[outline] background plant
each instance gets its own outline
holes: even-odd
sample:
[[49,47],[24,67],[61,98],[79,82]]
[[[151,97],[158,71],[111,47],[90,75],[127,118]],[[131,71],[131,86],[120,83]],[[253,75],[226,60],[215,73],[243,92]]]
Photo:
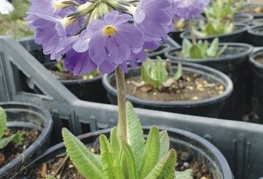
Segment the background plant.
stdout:
[[219,48],[219,40],[218,38],[214,38],[212,42],[210,43],[206,40],[197,40],[199,41],[195,44],[191,43],[191,41],[185,38],[182,43],[182,49],[180,54],[183,58],[194,59],[201,59],[212,58],[216,58],[220,57],[227,47],[227,44],[226,44],[221,48]]
[[6,130],[7,118],[6,114],[3,108],[1,106],[0,108],[0,149],[2,149],[7,146],[10,142],[17,143],[21,143],[23,140],[23,136],[25,133],[24,131],[20,131],[8,137],[4,137],[5,131]]
[[234,15],[239,11],[242,6],[244,2],[242,1],[235,3],[231,0],[221,1],[223,0],[212,0],[209,6],[208,6],[204,9],[204,13],[206,18],[206,21],[201,21],[199,25],[200,30],[199,30],[195,28],[194,30],[194,34],[199,37],[205,37],[215,35],[226,34],[232,32],[235,28],[234,19]]
[[0,35],[8,35],[13,37],[17,39],[28,36],[32,36],[33,35],[33,31],[27,27],[27,22],[24,20],[22,19],[26,16],[26,12],[29,6],[29,2],[26,0],[13,0],[12,3],[14,6],[15,10],[12,12],[8,14],[1,14],[0,12],[0,22],[1,26],[0,31]]
[[149,85],[154,89],[161,91],[165,88],[168,88],[172,86],[175,82],[176,81],[181,78],[182,74],[182,67],[181,63],[178,63],[178,65],[177,70],[175,74],[173,74],[170,60],[163,60],[158,56],[156,61],[152,60],[148,58],[142,65],[141,68],[141,74],[142,84],[141,82],[140,86],[146,85]]

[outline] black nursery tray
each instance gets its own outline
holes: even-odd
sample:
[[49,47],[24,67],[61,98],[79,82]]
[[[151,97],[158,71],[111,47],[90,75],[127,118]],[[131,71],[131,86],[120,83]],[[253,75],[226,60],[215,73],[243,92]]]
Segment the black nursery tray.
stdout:
[[[80,134],[88,130],[93,131],[98,129],[111,127],[116,124],[117,114],[117,107],[113,105],[87,102],[79,100],[48,72],[44,66],[37,60],[20,44],[12,38],[0,36],[0,101],[17,101],[33,103],[43,106],[49,110],[53,115],[55,132],[54,136],[60,136],[60,127],[67,124],[71,131],[76,135]],[[135,109],[143,125],[155,125],[181,128],[195,133],[205,138],[215,145],[226,157],[236,179],[256,179],[263,176],[262,164],[263,160],[263,145],[262,141],[263,135],[263,125],[243,122],[186,115],[164,112],[141,109]],[[23,87],[25,82],[29,90],[25,91]]]

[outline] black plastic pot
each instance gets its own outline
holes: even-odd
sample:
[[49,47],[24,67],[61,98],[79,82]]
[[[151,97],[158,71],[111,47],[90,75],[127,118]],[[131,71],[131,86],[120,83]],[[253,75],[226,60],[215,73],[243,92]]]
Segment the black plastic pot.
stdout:
[[[177,150],[179,150],[192,153],[198,162],[202,163],[208,166],[213,175],[214,179],[234,179],[233,175],[227,162],[225,158],[218,149],[209,142],[203,138],[193,133],[183,130],[175,128],[159,128],[162,130],[166,130],[168,133],[170,138],[171,146]],[[36,168],[40,166],[44,162],[48,162],[52,160],[58,154],[65,153],[65,148],[63,142],[54,146],[49,149],[41,156],[27,166],[26,165],[25,170],[30,172],[36,171]],[[81,135],[79,138],[86,144],[92,145],[100,134],[104,134],[109,136],[110,129],[105,130],[97,131]],[[33,176],[24,171],[22,171],[11,178],[24,178],[22,179],[36,178],[33,174]],[[148,127],[145,128],[145,133],[148,133]]]
[[[210,36],[206,37],[197,37],[197,40],[206,40],[210,42],[212,42],[214,38],[218,37],[220,42],[243,42],[245,41],[245,37],[246,31],[247,30],[249,26],[245,24],[235,24],[236,28],[237,29],[232,32],[227,34],[215,35]],[[190,40],[191,39],[189,31],[185,31],[180,34],[180,38],[182,39],[186,38]]]
[[1,102],[0,105],[6,111],[8,123],[7,121],[7,127],[14,128],[24,128],[35,129],[41,132],[36,141],[32,144],[22,153],[14,159],[0,169],[0,178],[7,178],[14,175],[21,167],[23,165],[31,159],[36,153],[44,150],[48,147],[50,138],[49,138],[52,130],[53,122],[50,113],[46,110],[40,107],[31,104],[18,102]]
[[233,93],[231,95],[226,101],[224,106],[221,111],[219,117],[229,119],[237,120],[241,120],[242,116],[248,112],[246,108],[248,108],[247,103],[247,98],[251,97],[247,95],[250,88],[247,86],[248,68],[248,62],[249,56],[253,49],[251,45],[240,43],[221,43],[219,47],[222,48],[226,44],[227,44],[227,48],[224,52],[221,57],[215,59],[209,58],[211,59],[183,59],[177,56],[181,49],[182,48],[177,48],[171,49],[165,54],[167,59],[168,58],[175,62],[182,61],[191,62],[200,64],[208,66],[218,70],[226,74],[232,80],[234,87]]
[[263,26],[262,24],[260,25],[251,26],[247,31],[246,40],[247,38],[247,43],[248,43],[254,46],[254,47],[258,47],[263,46]]
[[29,52],[32,55],[41,63],[43,64],[49,62],[50,62],[50,55],[46,55],[43,53],[42,46],[35,43],[34,38],[33,36],[28,36],[30,37],[25,37],[18,40],[20,44],[24,46],[24,48],[26,48]]
[[[171,112],[196,115],[201,116],[218,117],[219,112],[228,96],[230,95],[233,89],[232,81],[227,76],[220,72],[211,68],[196,64],[190,63],[183,63],[183,69],[184,73],[194,73],[201,76],[205,79],[210,82],[219,82],[223,84],[226,90],[221,94],[217,96],[210,98],[201,100],[193,101],[173,101],[165,102],[150,100],[140,99],[134,96],[126,95],[128,101],[132,102],[134,106],[147,109],[152,109]],[[107,74],[103,76],[103,86],[107,89],[108,93],[108,97],[112,104],[117,104],[117,89],[110,84],[115,81],[115,76],[112,72],[111,74]],[[136,76],[140,75],[140,67],[135,68],[130,68],[128,74],[127,72],[126,77],[131,76]],[[177,64],[174,64],[172,67],[175,72],[177,68]]]
[[160,56],[161,58],[165,58],[165,52],[169,50],[171,47],[168,43],[164,43],[160,45],[158,49],[157,47],[157,49],[153,51],[149,51],[147,52],[147,56],[152,59],[156,59],[157,56]]
[[256,58],[262,56],[263,58],[263,49],[261,48],[252,53],[249,59],[250,64],[252,73],[251,79],[252,81],[252,104],[252,111],[251,115],[252,121],[257,122],[263,124],[263,82],[262,84],[263,78],[263,64],[256,61]]
[[[82,100],[87,101],[103,103],[109,103],[107,96],[107,92],[105,88],[103,87],[102,82],[102,76],[98,76],[91,79],[82,79],[62,80],[58,80],[68,89],[77,97]],[[57,70],[55,66],[54,66],[56,62],[52,61],[43,65],[48,69],[52,69]]]

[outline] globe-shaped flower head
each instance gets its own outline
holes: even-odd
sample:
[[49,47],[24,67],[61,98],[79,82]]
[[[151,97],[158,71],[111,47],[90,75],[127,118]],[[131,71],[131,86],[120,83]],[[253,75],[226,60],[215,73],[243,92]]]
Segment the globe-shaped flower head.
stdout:
[[174,18],[177,19],[192,19],[197,17],[201,14],[205,7],[209,4],[210,0],[173,0],[174,2]]
[[[132,24],[131,25],[128,21],[132,20],[132,16],[127,14],[121,14],[117,11],[113,11],[105,15],[103,19],[94,20],[88,25],[86,29],[81,32],[79,40],[72,46],[76,53],[88,53],[89,57],[87,60],[96,65],[102,73],[108,73],[113,71],[119,66],[125,71],[127,71],[127,62],[135,58],[142,61],[146,60],[146,55],[143,48],[144,44],[143,37],[142,33]],[[69,60],[67,59],[68,66],[71,66]],[[84,71],[91,71],[94,69],[88,69]],[[73,58],[72,61],[76,61]],[[69,68],[66,66],[67,70]]]

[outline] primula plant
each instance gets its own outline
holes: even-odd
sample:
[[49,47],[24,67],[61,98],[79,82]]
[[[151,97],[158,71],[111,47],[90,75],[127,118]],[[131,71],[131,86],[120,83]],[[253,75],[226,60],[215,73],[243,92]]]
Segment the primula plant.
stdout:
[[180,54],[183,58],[194,59],[201,59],[212,58],[216,58],[220,57],[227,47],[226,43],[222,48],[219,48],[219,42],[218,38],[215,38],[210,44],[207,40],[201,41],[203,40],[197,40],[199,41],[195,44],[191,43],[192,42],[187,39],[183,39],[182,46],[181,54]]
[[234,21],[233,20],[234,16],[239,10],[242,6],[244,2],[242,1],[239,2],[234,4],[232,0],[228,0],[224,1],[220,0],[212,0],[210,5],[205,8],[204,11],[206,18],[206,22],[200,23],[199,28],[200,26],[200,31],[199,31],[195,29],[195,34],[199,37],[205,37],[213,35],[217,35],[229,33],[233,31],[235,27]]
[[145,86],[143,85],[148,85],[157,90],[162,91],[163,89],[171,87],[175,82],[177,80],[181,78],[182,74],[182,67],[181,63],[178,63],[178,66],[177,71],[174,75],[171,68],[171,62],[168,60],[163,60],[159,57],[158,56],[156,61],[155,61],[148,59],[142,64],[141,71],[141,75],[142,83],[137,85],[139,86],[137,87]]
[[[152,127],[145,143],[142,129],[130,103],[128,101],[126,106],[124,72],[128,72],[128,65],[133,66],[137,66],[139,62],[143,62],[147,59],[146,50],[154,50],[158,48],[160,44],[166,40],[168,36],[167,33],[171,31],[173,26],[172,21],[179,14],[184,14],[190,17],[198,15],[204,7],[209,1],[205,0],[196,1],[192,0],[183,1],[179,0],[136,0],[132,1],[120,0],[30,0],[31,4],[28,11],[28,15],[25,19],[28,21],[28,26],[35,31],[35,42],[42,45],[44,54],[50,54],[50,58],[58,61],[65,56],[65,60],[63,64],[64,69],[68,71],[72,71],[74,75],[80,75],[89,73],[96,69],[103,73],[109,73],[115,71],[116,75],[116,79],[118,103],[118,126],[112,129],[109,141],[104,135],[100,135],[100,155],[98,156],[89,152],[83,144],[66,129],[62,131],[64,142],[71,160],[81,174],[88,178],[119,179],[133,178],[143,179],[141,178],[157,179],[162,178],[171,179],[175,178],[175,173],[176,157],[176,153],[174,149],[169,149],[168,134],[164,131],[160,132],[156,127]],[[185,11],[185,7],[192,7],[191,12]],[[187,176],[191,178],[190,173],[192,172],[187,172]]]
[[8,137],[4,137],[5,132],[6,128],[7,118],[5,111],[1,106],[0,109],[0,149],[2,149],[8,145],[8,144],[12,142],[15,143],[21,143],[23,140],[23,135],[26,133],[22,131],[21,131],[14,134]]

